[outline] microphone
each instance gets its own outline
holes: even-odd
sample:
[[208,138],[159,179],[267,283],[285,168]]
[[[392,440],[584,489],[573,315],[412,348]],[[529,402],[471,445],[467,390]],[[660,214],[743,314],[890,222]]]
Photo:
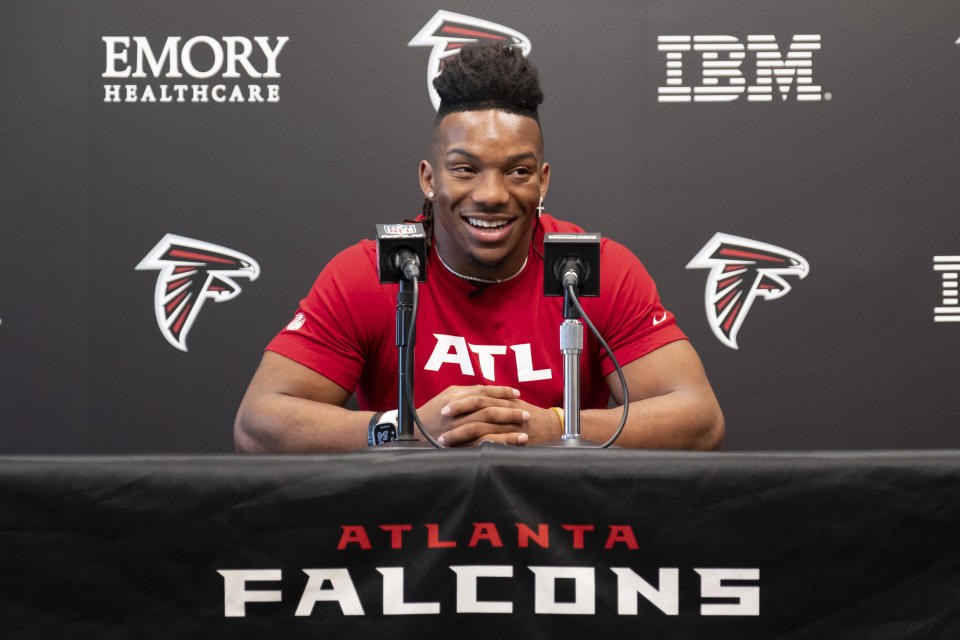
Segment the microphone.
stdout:
[[598,446],[582,439],[580,432],[580,359],[584,346],[582,317],[594,328],[578,300],[582,296],[598,296],[601,236],[597,233],[549,233],[544,235],[544,297],[563,297],[562,321],[559,328],[559,344],[563,359],[563,434],[558,442],[549,446]]
[[601,233],[579,233],[575,234],[555,233],[547,233],[544,237],[544,295],[551,297],[564,297],[569,285],[573,285],[579,297],[599,297],[600,251]]
[[[414,422],[420,424],[414,404],[413,369],[419,282],[426,282],[426,236],[423,225],[419,223],[404,223],[398,224],[376,225],[376,240],[378,273],[380,284],[399,283],[397,292],[395,344],[397,348],[397,437],[394,445],[400,447],[418,448],[423,445],[414,436]],[[438,446],[426,432],[421,425],[421,431],[433,446]]]
[[418,256],[412,251],[406,247],[401,247],[393,253],[393,258],[392,265],[395,271],[399,270],[405,280],[410,281],[419,278],[420,272],[420,262]]
[[411,281],[426,282],[426,237],[422,223],[404,223],[402,224],[376,224],[376,240],[379,282],[383,284],[397,283],[402,280]]
[[564,290],[571,286],[578,289],[581,281],[585,281],[589,277],[590,271],[589,265],[580,256],[568,255],[557,261],[555,265],[555,272],[562,274],[561,279]]

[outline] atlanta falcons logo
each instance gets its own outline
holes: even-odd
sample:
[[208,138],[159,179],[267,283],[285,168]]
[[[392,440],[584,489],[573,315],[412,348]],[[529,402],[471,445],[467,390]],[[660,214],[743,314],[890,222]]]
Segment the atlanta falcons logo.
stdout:
[[809,274],[809,266],[805,259],[797,254],[773,245],[722,233],[716,233],[687,265],[687,269],[702,268],[711,270],[708,276],[705,291],[705,304],[708,321],[716,337],[724,344],[738,350],[737,335],[754,301],[758,297],[768,300],[780,299],[792,289],[783,276],[798,276],[801,280]]
[[212,299],[217,303],[235,298],[242,291],[233,278],[242,277],[254,280],[259,276],[259,265],[249,256],[219,245],[171,234],[167,234],[142,260],[134,269],[139,270],[159,270],[154,299],[156,317],[161,333],[170,344],[180,350],[187,352],[186,342],[187,336],[205,300]]
[[428,46],[432,47],[428,63],[427,78],[429,96],[435,109],[439,109],[440,99],[433,85],[433,80],[440,72],[445,59],[457,54],[463,45],[473,41],[490,40],[501,42],[506,46],[520,47],[522,54],[527,57],[531,50],[530,40],[520,32],[492,22],[443,10],[439,10],[411,40],[407,46]]

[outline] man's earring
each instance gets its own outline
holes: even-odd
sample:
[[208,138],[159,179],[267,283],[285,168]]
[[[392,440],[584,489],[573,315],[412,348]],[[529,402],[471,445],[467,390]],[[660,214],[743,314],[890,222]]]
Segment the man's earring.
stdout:
[[435,195],[433,191],[429,191],[427,195],[428,199],[432,199],[436,196]]
[[543,202],[543,198],[541,195],[537,208],[537,213],[539,219],[542,215],[544,211]]

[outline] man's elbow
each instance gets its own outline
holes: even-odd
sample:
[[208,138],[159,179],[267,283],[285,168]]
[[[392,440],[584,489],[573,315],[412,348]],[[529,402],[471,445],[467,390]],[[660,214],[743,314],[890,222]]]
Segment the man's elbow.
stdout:
[[235,451],[242,454],[250,454],[265,453],[266,449],[263,447],[255,436],[255,432],[252,426],[253,422],[250,416],[250,410],[245,401],[239,408],[235,419],[233,432]]
[[700,450],[711,451],[718,450],[722,448],[725,435],[725,421],[721,410],[718,405],[714,402],[714,409],[704,422],[704,427],[698,440],[696,448]]

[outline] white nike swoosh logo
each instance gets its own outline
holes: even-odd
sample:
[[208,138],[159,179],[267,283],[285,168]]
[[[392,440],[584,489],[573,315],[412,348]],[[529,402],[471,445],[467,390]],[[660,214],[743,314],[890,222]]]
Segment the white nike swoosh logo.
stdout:
[[662,322],[666,319],[667,315],[667,312],[664,312],[662,318],[658,319],[654,316],[652,320],[653,321],[653,325],[655,326]]

